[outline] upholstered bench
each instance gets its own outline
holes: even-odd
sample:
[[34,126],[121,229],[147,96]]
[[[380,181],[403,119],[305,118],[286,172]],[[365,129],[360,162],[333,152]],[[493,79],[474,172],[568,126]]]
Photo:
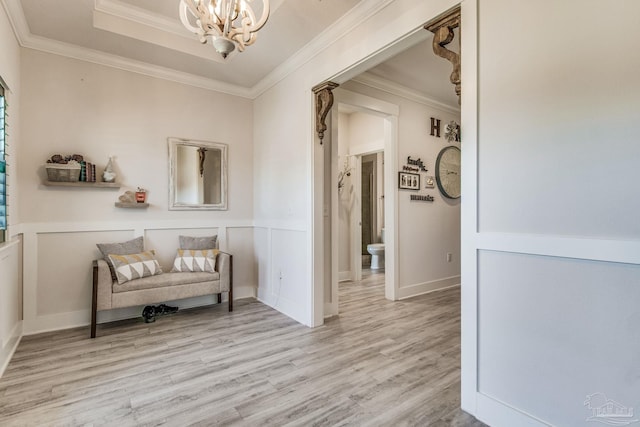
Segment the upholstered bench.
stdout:
[[[93,261],[93,291],[91,317],[91,339],[96,337],[96,329],[97,311],[152,304],[192,297],[217,294],[218,298],[218,303],[222,303],[222,292],[228,293],[228,311],[233,311],[233,296],[232,292],[233,282],[232,255],[215,250],[214,254],[209,260],[212,266],[206,271],[191,271],[185,267],[183,259],[188,259],[191,264],[195,257],[188,252],[204,252],[192,250],[179,250],[173,270],[180,270],[163,273],[153,257],[153,251],[127,255],[109,255],[110,260],[118,262],[118,258],[131,257],[139,261],[138,266],[142,265],[148,271],[147,265],[153,270],[155,264],[160,271],[139,278],[121,277],[121,267],[117,272],[112,270],[105,259],[98,259]],[[144,258],[145,254],[149,254],[150,261]],[[200,263],[195,266],[202,266],[202,259],[197,259]],[[142,246],[142,239],[138,243]]]

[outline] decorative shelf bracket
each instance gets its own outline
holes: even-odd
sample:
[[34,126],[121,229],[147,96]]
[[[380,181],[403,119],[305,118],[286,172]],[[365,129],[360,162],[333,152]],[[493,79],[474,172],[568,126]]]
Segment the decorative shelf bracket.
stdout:
[[425,25],[424,28],[434,34],[433,43],[433,49],[435,54],[451,62],[453,66],[453,71],[450,76],[450,80],[455,86],[455,91],[458,96],[458,102],[460,105],[461,85],[461,75],[460,54],[452,51],[445,47],[454,40],[454,28],[460,28],[461,22],[460,17],[462,12],[459,5],[454,8],[446,12]]
[[320,144],[323,145],[324,133],[327,129],[326,118],[333,105],[334,98],[332,90],[340,85],[332,82],[328,81],[311,88],[315,95],[316,113],[316,131],[320,140]]

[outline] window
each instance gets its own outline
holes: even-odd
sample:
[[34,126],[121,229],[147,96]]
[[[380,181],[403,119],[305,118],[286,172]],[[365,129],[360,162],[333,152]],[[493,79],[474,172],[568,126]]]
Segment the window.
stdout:
[[6,238],[7,220],[7,200],[6,157],[5,153],[6,145],[6,108],[5,89],[0,78],[0,243],[4,242]]

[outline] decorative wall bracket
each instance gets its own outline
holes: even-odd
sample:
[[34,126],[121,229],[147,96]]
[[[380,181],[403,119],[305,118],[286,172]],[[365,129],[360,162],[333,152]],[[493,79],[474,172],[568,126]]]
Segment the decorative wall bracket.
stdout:
[[450,80],[455,86],[455,90],[458,97],[458,101],[460,104],[461,86],[460,55],[444,47],[454,40],[454,29],[460,27],[460,22],[461,10],[459,5],[441,15],[425,25],[424,29],[434,33],[433,44],[433,49],[435,54],[451,62],[453,66],[453,71],[450,76]]
[[340,85],[328,81],[314,87],[312,89],[315,95],[316,113],[316,131],[320,140],[320,144],[323,144],[324,133],[327,129],[326,118],[334,102],[333,90]]

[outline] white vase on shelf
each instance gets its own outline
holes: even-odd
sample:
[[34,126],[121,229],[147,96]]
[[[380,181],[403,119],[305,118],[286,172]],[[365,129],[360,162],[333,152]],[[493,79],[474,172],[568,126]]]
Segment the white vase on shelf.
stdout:
[[105,169],[102,176],[104,182],[115,182],[116,176],[116,174],[113,169],[113,162],[112,157],[109,157],[109,160]]

